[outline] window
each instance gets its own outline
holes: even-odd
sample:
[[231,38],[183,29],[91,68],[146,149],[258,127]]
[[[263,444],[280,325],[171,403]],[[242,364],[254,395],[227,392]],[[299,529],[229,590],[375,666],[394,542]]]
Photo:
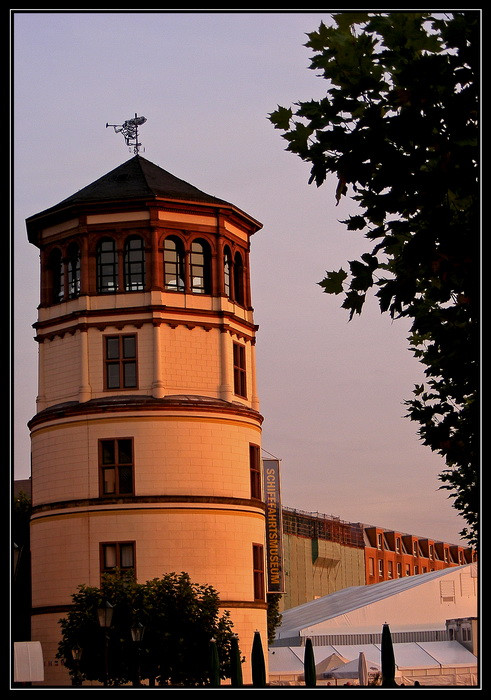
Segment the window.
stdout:
[[192,243],[191,248],[191,292],[207,294],[211,293],[211,276],[210,263],[211,259],[209,246],[205,241],[197,240]]
[[100,491],[100,495],[117,495],[132,494],[134,491],[133,480],[134,469],[133,454],[133,442],[132,438],[120,438],[116,439],[101,439],[99,442],[99,457]]
[[118,285],[118,260],[115,241],[112,239],[104,239],[99,242],[97,249],[97,291],[103,293],[113,293],[117,291]]
[[185,266],[184,265],[184,249],[182,241],[175,237],[168,237],[164,243],[164,283],[165,289],[173,291],[184,291]]
[[405,564],[405,576],[410,576],[410,566],[409,564]]
[[374,558],[370,557],[369,560],[369,576],[372,577],[374,576]]
[[251,498],[261,499],[262,495],[261,482],[260,455],[260,450],[259,446],[252,444],[249,445],[250,461],[250,474],[251,494]]
[[254,600],[265,600],[264,575],[264,563],[263,546],[259,544],[253,544],[253,576],[254,596]]
[[388,561],[388,578],[391,579],[393,578],[393,563],[392,561]]
[[247,397],[246,381],[245,346],[235,343],[233,345],[234,380],[234,394],[244,397]]
[[145,284],[145,257],[144,244],[142,239],[138,237],[129,237],[125,243],[124,262],[124,267],[125,291],[143,291]]
[[382,549],[382,534],[380,533],[378,534],[377,535],[377,547],[378,549]]
[[415,565],[414,568],[414,574],[417,575],[419,574],[419,569],[418,565]]
[[136,335],[119,335],[117,336],[107,336],[104,338],[105,346],[105,388],[108,390],[133,388],[137,387]]
[[396,552],[400,553],[401,549],[401,542],[400,538],[397,537],[396,540]]
[[402,572],[401,563],[397,563],[397,576],[398,578],[402,577]]
[[101,573],[113,573],[117,570],[129,571],[134,570],[135,562],[135,542],[118,542],[116,543],[101,543],[100,547],[101,567]]
[[244,305],[244,271],[242,258],[240,254],[236,253],[234,261],[234,299],[239,305]]
[[80,251],[77,244],[71,244],[68,249],[68,292],[69,298],[75,298],[79,296],[80,292]]
[[383,578],[384,573],[383,560],[379,559],[378,562],[378,569],[379,577]]
[[50,303],[58,303],[62,301],[64,297],[64,266],[60,249],[55,249],[51,254],[49,260],[49,271],[51,283],[51,296]]
[[231,296],[231,256],[230,251],[227,246],[224,250],[224,291],[226,296],[229,297]]

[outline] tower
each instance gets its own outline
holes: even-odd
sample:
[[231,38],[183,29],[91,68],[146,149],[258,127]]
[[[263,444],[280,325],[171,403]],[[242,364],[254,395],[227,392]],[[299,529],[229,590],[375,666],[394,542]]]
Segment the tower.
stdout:
[[35,328],[39,351],[38,411],[29,423],[32,449],[32,639],[42,641],[47,685],[65,685],[68,675],[55,659],[60,633],[59,622],[79,584],[99,586],[102,573],[117,568],[132,569],[141,583],[169,572],[187,571],[193,581],[213,586],[219,593],[222,610],[229,610],[245,658],[244,681],[250,680],[250,651],[255,629],[267,640],[265,589],[265,509],[261,485],[261,423],[255,381],[255,328],[251,304],[249,266],[250,238],[262,225],[234,205],[208,195],[138,155],[56,205],[26,220],[29,241],[40,249],[41,296]]

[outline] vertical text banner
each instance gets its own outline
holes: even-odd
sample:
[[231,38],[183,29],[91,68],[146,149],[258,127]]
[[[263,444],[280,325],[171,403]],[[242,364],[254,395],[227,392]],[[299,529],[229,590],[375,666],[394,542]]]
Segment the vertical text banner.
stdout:
[[267,588],[269,593],[284,593],[284,585],[282,530],[279,459],[263,459],[264,490],[266,505],[266,535],[267,567]]

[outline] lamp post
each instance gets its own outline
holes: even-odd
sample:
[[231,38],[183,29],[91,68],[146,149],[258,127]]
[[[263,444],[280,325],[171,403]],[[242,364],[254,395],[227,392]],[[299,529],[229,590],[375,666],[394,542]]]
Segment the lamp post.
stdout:
[[143,638],[144,630],[145,628],[141,622],[137,622],[131,629],[131,633],[132,639],[136,647],[136,677],[134,681],[135,686],[140,686],[140,645]]
[[79,664],[82,654],[82,649],[76,644],[71,650],[73,661],[74,659],[75,670],[74,675],[72,681],[72,685],[77,686],[81,686],[82,684],[79,673]]
[[113,606],[108,601],[104,601],[97,611],[98,619],[100,627],[104,629],[105,643],[105,650],[104,654],[105,666],[105,675],[104,686],[108,687],[108,680],[109,676],[108,669],[108,665],[109,629],[110,628],[113,614]]

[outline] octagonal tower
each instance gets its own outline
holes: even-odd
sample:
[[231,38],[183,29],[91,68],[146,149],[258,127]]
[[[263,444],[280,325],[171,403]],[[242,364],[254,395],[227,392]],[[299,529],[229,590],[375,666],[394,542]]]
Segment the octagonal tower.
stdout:
[[36,414],[30,422],[32,453],[32,639],[41,641],[45,660],[45,684],[65,685],[69,676],[55,658],[61,630],[58,622],[80,583],[99,587],[102,573],[116,567],[133,569],[140,583],[169,572],[187,571],[193,581],[213,586],[219,592],[222,609],[229,610],[245,657],[244,682],[250,682],[250,652],[255,629],[267,640],[264,570],[265,542],[265,508],[261,486],[261,422],[256,391],[255,332],[250,292],[249,258],[250,238],[262,225],[232,204],[206,194],[138,155],[57,205],[27,219],[28,239],[40,249],[41,293],[36,330],[39,347],[39,382]]

